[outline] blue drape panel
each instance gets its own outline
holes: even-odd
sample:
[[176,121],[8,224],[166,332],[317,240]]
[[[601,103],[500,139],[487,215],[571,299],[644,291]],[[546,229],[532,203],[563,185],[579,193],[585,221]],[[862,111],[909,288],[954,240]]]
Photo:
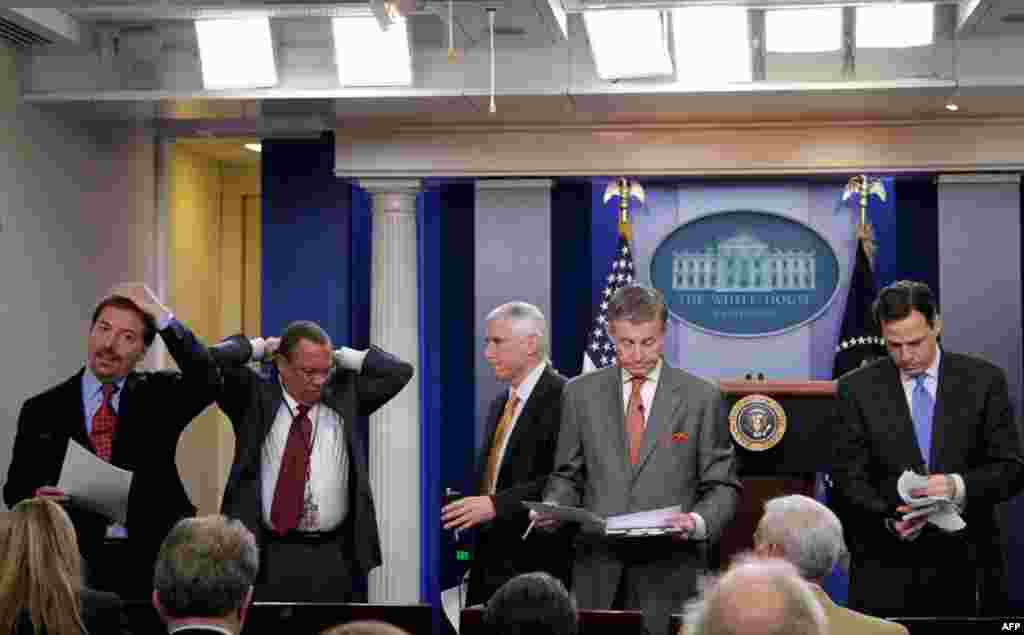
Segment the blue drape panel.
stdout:
[[552,190],[551,213],[552,230],[551,251],[551,313],[548,317],[550,354],[553,366],[569,378],[581,372],[582,354],[585,346],[587,330],[592,319],[591,266],[591,186],[589,180],[564,179],[555,182]]
[[264,334],[278,334],[292,320],[305,319],[319,323],[336,342],[345,343],[352,342],[352,322],[350,317],[351,263],[350,255],[351,227],[349,185],[333,176],[334,145],[332,133],[317,139],[264,141],[262,159],[262,323]]

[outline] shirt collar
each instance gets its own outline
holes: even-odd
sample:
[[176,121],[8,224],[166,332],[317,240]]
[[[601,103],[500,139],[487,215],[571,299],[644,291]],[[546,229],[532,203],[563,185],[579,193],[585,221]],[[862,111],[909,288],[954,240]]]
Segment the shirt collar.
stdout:
[[[922,373],[926,379],[933,379],[937,381],[938,377],[938,371],[942,354],[941,347],[937,347],[935,358],[929,367]],[[904,383],[910,383],[915,381],[914,376],[904,373],[900,370],[901,381]]]
[[[281,387],[283,398],[293,416],[298,412],[298,408],[300,404],[288,391],[279,377],[279,382]],[[319,402],[312,404],[309,408],[309,412],[311,412],[316,408]]]
[[223,635],[234,635],[231,631],[221,626],[212,624],[200,623],[183,623],[170,627],[168,630],[169,635],[173,635],[175,632],[192,629],[199,630],[207,630],[213,632],[221,633]]
[[[663,358],[660,357],[655,367],[646,375],[646,379],[652,383],[657,384],[664,363]],[[621,376],[624,384],[628,383],[632,380],[632,375],[624,369],[621,369]]]
[[[84,369],[82,380],[83,395],[86,399],[90,399],[101,392],[102,384],[87,365]],[[112,383],[116,386],[115,395],[123,388],[126,377],[125,375]]]
[[[515,390],[516,394],[519,398],[521,403],[525,402],[529,397],[539,380],[541,375],[546,367],[546,362],[539,362],[526,376]],[[510,386],[510,396],[512,389]]]

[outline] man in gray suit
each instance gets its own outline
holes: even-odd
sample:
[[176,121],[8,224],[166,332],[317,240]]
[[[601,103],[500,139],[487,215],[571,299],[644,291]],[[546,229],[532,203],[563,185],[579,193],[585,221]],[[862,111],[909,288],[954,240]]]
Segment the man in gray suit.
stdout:
[[[609,334],[615,344],[617,365],[579,376],[565,385],[556,466],[545,491],[544,501],[582,507],[602,517],[674,506],[678,508],[668,523],[678,532],[672,535],[625,538],[607,537],[601,532],[582,531],[578,536],[573,571],[574,587],[580,609],[642,609],[650,633],[666,634],[671,613],[682,610],[685,601],[697,592],[697,575],[707,569],[708,545],[717,538],[734,513],[740,489],[734,452],[725,421],[724,403],[717,387],[684,371],[670,367],[662,358],[668,310],[659,291],[633,284],[616,291],[607,308]],[[555,521],[540,515],[537,526],[552,526]]]

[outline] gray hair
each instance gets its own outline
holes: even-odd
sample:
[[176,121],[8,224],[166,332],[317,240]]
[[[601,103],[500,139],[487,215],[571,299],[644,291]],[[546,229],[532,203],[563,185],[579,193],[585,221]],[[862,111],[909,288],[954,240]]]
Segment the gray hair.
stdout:
[[633,324],[641,324],[659,320],[663,330],[667,327],[668,309],[661,292],[655,288],[639,284],[632,284],[620,288],[611,297],[607,310],[607,315],[609,322],[620,321],[627,321]]
[[486,321],[501,320],[509,321],[516,333],[524,336],[532,335],[537,337],[538,352],[541,359],[547,359],[548,354],[547,333],[547,325],[545,316],[539,308],[529,303],[520,301],[504,303],[492,310],[486,317]]
[[689,635],[827,635],[827,623],[824,611],[810,586],[791,563],[777,558],[749,558],[740,561],[719,578],[708,585],[698,600],[688,605],[685,614],[685,632]]
[[781,547],[785,558],[797,567],[803,577],[812,581],[821,581],[829,575],[843,556],[845,549],[841,522],[832,510],[814,499],[803,495],[790,495],[771,499],[765,502],[763,516],[759,524],[757,537],[759,542],[767,541]]
[[259,564],[258,549],[254,535],[238,520],[216,515],[181,519],[162,542],[155,568],[153,584],[161,604],[168,615],[175,618],[196,617],[223,617],[241,608],[245,598],[255,581]]

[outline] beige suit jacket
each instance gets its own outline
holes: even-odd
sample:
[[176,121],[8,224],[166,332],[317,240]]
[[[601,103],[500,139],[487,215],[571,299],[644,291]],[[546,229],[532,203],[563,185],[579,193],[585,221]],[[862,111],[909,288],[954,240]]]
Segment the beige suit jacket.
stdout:
[[910,635],[907,627],[898,623],[860,613],[835,604],[823,589],[816,585],[812,585],[815,594],[824,610],[828,624],[828,631],[830,635]]

